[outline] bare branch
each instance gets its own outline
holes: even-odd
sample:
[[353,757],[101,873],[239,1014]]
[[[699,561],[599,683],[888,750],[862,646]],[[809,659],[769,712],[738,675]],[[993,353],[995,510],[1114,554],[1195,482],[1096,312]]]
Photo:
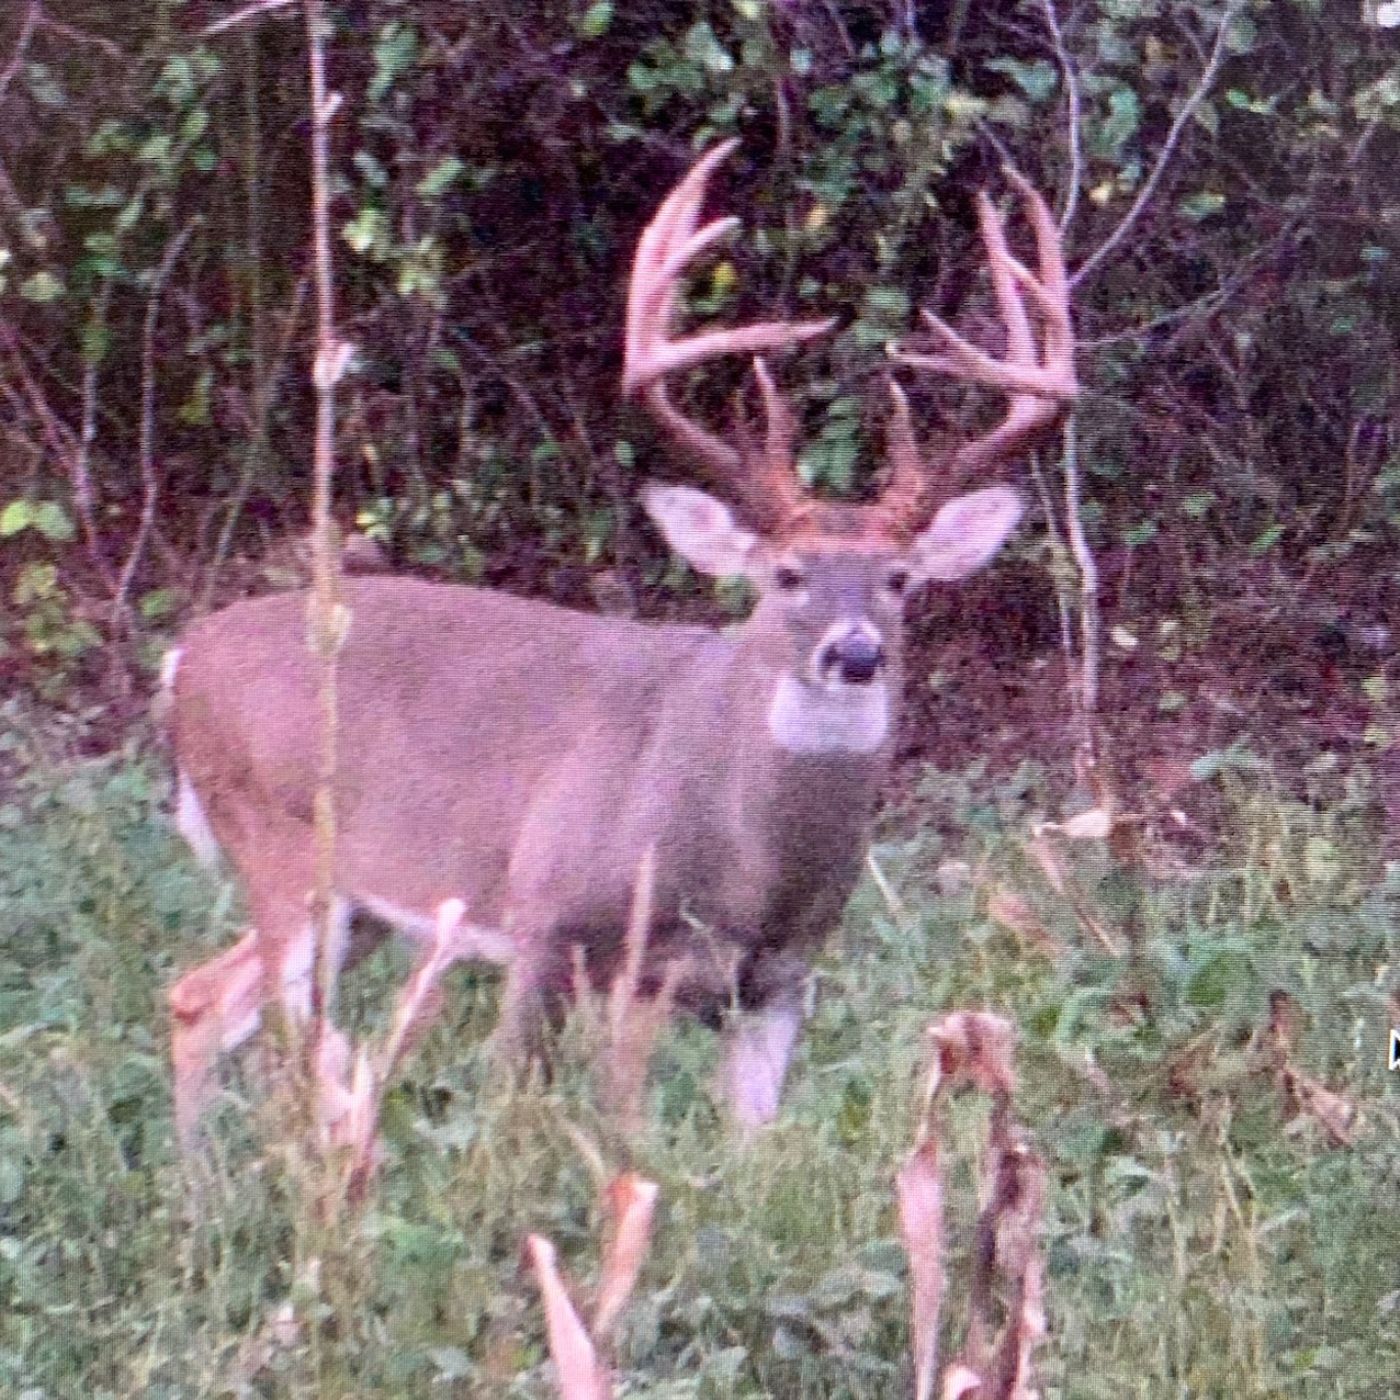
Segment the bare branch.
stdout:
[[90,34],[73,26],[53,19],[44,14],[41,6],[36,5],[39,27],[77,45],[96,48],[109,57],[118,61],[126,61],[129,56],[116,44],[100,36]]
[[199,37],[206,39],[218,36],[268,13],[290,8],[295,4],[297,0],[254,0],[254,3],[247,5],[221,20],[212,23],[199,32]]
[[10,324],[0,318],[0,344],[9,354],[14,371],[31,411],[38,420],[46,446],[69,476],[76,511],[81,522],[93,565],[110,588],[115,584],[102,549],[94,518],[92,486],[88,466],[92,441],[95,435],[95,386],[95,367],[89,362],[84,375],[82,435],[77,437],[48,402],[25,362],[22,347]]
[[[136,535],[119,575],[109,611],[109,634],[115,641],[126,609],[130,586],[143,556],[153,526],[159,485],[154,449],[156,390],[155,340],[163,292],[170,275],[198,220],[196,215],[169,241],[152,281],[143,325],[140,421],[138,439],[138,467],[142,484],[142,507]],[[113,658],[119,654],[114,647]]]
[[1067,534],[1079,573],[1080,591],[1080,672],[1076,689],[1084,732],[1080,740],[1091,750],[1093,721],[1097,710],[1101,646],[1101,624],[1098,603],[1098,576],[1096,562],[1083,527],[1080,472],[1074,419],[1072,415],[1066,425],[1062,463]]
[[21,25],[14,52],[9,62],[0,73],[0,100],[3,100],[8,89],[18,72],[42,13],[42,8],[37,0],[32,0]]
[[1053,47],[1065,84],[1067,109],[1066,116],[1070,169],[1065,201],[1058,223],[1061,234],[1066,234],[1076,214],[1082,174],[1081,97],[1077,75],[1065,43],[1054,0],[1041,0]]
[[1127,213],[1096,251],[1083,262],[1070,278],[1071,290],[1087,279],[1115,254],[1152,199],[1174,155],[1183,131],[1211,89],[1224,59],[1229,28],[1241,7],[1238,0],[1225,8],[1216,32],[1210,56],[1197,84],[1175,117],[1153,168]]

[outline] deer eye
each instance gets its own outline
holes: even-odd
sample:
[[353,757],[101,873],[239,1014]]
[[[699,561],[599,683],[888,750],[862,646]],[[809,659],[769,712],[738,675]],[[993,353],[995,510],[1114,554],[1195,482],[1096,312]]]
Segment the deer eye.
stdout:
[[911,581],[911,575],[909,570],[904,568],[895,568],[887,575],[886,586],[889,591],[897,596],[902,596],[907,590]]
[[774,576],[776,585],[781,592],[794,593],[801,590],[807,582],[804,573],[799,569],[790,565],[780,565],[776,568]]

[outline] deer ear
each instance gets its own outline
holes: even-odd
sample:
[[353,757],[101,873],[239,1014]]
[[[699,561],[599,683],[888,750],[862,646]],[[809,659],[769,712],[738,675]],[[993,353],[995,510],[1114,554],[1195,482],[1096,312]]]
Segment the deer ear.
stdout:
[[961,579],[982,567],[994,557],[1021,517],[1024,508],[1018,494],[1008,487],[998,486],[975,491],[952,499],[941,508],[930,525],[916,537],[912,551],[914,567],[921,578],[942,581]]
[[758,537],[738,524],[726,504],[700,490],[681,486],[662,486],[652,484],[641,493],[644,507],[672,549],[698,571],[714,577],[748,573]]

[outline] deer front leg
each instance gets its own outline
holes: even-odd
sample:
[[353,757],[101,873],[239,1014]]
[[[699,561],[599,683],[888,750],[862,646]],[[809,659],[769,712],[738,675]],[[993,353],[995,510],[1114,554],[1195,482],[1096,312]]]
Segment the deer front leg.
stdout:
[[171,1046],[175,1127],[181,1151],[188,1156],[195,1145],[199,1118],[210,1100],[214,1064],[220,1053],[234,1049],[252,1036],[259,1026],[264,995],[264,971],[256,929],[249,929],[232,948],[178,978],[168,992],[172,1029]]
[[[272,905],[255,908],[260,923],[246,932],[232,948],[178,978],[168,993],[172,1025],[171,1045],[175,1126],[181,1151],[188,1155],[196,1144],[200,1116],[212,1098],[213,1069],[220,1054],[233,1051],[250,1039],[260,1027],[264,1002],[275,993],[281,1001],[284,1016],[302,1025],[311,1017],[316,935],[304,910],[291,903],[295,922],[277,916]],[[334,901],[331,927],[332,953],[337,968],[343,963],[348,937],[349,907],[344,900]],[[259,931],[271,927],[289,930],[290,936],[271,938]]]
[[726,1031],[725,1089],[733,1118],[746,1135],[772,1121],[776,1116],[790,1058],[803,1020],[799,993],[786,992],[755,1010],[739,1013]]

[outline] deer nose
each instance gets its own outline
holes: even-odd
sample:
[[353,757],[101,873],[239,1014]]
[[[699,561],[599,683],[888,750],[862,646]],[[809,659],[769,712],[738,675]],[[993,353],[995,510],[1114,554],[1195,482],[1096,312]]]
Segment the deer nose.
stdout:
[[847,684],[866,684],[873,680],[885,663],[885,653],[880,640],[863,630],[855,630],[834,639],[823,648],[819,664],[823,676],[836,676]]

